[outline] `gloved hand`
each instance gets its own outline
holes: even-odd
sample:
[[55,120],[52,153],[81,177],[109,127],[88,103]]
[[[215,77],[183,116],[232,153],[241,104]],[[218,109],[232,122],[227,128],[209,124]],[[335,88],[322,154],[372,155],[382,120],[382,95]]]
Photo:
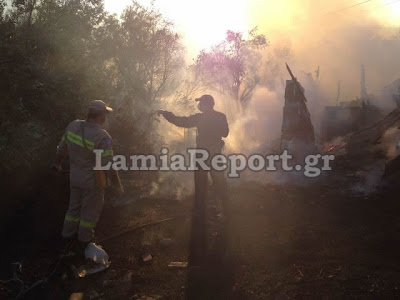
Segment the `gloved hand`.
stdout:
[[165,115],[163,114],[167,111],[163,110],[158,110],[157,112],[158,116]]
[[160,117],[161,115],[165,117],[165,116],[169,116],[173,114],[172,113],[168,111],[162,110],[158,110],[157,113]]

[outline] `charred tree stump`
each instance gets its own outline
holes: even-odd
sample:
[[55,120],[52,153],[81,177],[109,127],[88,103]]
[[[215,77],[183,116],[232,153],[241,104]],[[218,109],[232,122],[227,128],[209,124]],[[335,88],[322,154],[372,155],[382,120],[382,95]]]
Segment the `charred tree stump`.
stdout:
[[287,150],[297,159],[302,159],[305,155],[313,153],[315,150],[315,138],[314,129],[306,103],[304,95],[304,90],[296,80],[286,80],[285,103],[283,111],[283,120],[281,142],[281,151]]

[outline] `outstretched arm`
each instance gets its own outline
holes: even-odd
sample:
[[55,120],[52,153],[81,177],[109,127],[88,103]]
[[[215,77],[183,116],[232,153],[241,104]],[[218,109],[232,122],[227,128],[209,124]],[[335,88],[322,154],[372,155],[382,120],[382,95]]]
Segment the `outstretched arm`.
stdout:
[[168,111],[159,110],[157,114],[164,116],[165,119],[169,122],[179,127],[188,128],[196,127],[197,125],[197,117],[196,115],[192,115],[187,117],[182,117],[176,116],[172,113]]

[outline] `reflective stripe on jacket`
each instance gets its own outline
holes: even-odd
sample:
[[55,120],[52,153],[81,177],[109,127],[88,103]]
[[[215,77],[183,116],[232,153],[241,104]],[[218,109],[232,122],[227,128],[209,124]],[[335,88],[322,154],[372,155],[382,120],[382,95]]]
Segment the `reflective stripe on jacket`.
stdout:
[[[93,188],[96,186],[93,168],[95,167],[95,155],[93,152],[94,149],[100,149],[104,151],[102,155],[102,165],[104,165],[111,161],[113,157],[112,140],[110,135],[100,126],[96,124],[82,120],[76,120],[69,124],[58,146],[58,151],[64,151],[66,146],[68,150],[70,165],[70,180],[71,186],[83,188]],[[82,125],[84,128],[84,139],[82,136]]]

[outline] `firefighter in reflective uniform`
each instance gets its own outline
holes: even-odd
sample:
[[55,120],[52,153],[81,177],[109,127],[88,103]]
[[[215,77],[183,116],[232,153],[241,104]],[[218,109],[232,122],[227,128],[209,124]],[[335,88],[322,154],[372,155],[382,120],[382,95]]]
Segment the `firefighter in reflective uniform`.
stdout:
[[100,100],[96,100],[90,103],[87,120],[77,120],[70,123],[66,129],[61,141],[58,146],[57,151],[56,160],[53,167],[60,172],[62,162],[68,155],[70,166],[70,201],[68,210],[66,214],[62,234],[65,239],[70,240],[78,239],[80,245],[80,249],[84,250],[88,244],[92,242],[94,237],[94,230],[101,214],[104,201],[104,191],[107,186],[107,177],[112,185],[122,194],[123,190],[117,171],[109,170],[106,175],[103,171],[94,171],[95,163],[95,158],[94,149],[99,149],[103,150],[102,157],[102,166],[113,160],[112,138],[101,126],[105,123],[106,115],[113,110]]
[[[204,95],[195,100],[199,102],[198,109],[202,112],[186,117],[179,117],[168,111],[158,111],[159,115],[163,115],[166,120],[175,125],[186,128],[197,128],[197,148],[207,150],[211,159],[216,154],[221,154],[224,144],[222,138],[226,138],[229,133],[229,128],[226,116],[222,113],[214,110],[215,101],[211,95]],[[206,252],[206,237],[205,222],[206,205],[208,185],[208,172],[200,168],[195,172],[195,199],[193,209],[192,231],[191,235],[189,264],[194,265],[198,265],[202,263]],[[213,170],[210,173],[218,200],[221,201],[220,209],[222,209],[221,215],[224,219],[229,217],[229,201],[226,180],[224,173]]]

